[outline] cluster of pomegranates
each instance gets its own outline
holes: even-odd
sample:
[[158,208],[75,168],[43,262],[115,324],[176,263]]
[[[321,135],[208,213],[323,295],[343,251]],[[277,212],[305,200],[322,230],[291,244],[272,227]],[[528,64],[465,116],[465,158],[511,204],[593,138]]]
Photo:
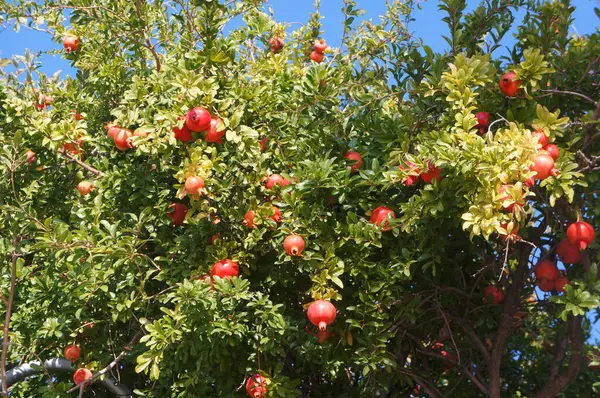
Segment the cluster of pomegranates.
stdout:
[[[72,362],[77,362],[81,357],[81,350],[79,346],[73,344],[66,347],[63,352],[63,356],[68,360]],[[78,385],[87,380],[92,378],[93,374],[89,369],[85,368],[78,368],[73,375],[73,380],[76,385]]]
[[184,120],[183,125],[179,128],[179,123],[172,127],[175,139],[184,142],[191,142],[194,138],[192,133],[204,133],[204,139],[206,142],[222,144],[222,139],[225,133],[221,119],[217,117],[212,117],[209,111],[202,107],[195,107],[188,111],[186,115],[178,117],[178,121]]
[[324,59],[324,54],[325,50],[329,47],[324,39],[319,39],[317,40],[316,40],[313,46],[313,51],[310,55],[310,59],[315,62],[317,63],[321,63]]
[[277,36],[275,36],[270,39],[269,38],[268,44],[271,48],[272,53],[277,53],[281,51],[283,49],[284,43],[283,39]]
[[406,161],[404,165],[400,165],[398,169],[404,170],[408,170],[408,176],[403,179],[402,183],[406,186],[411,186],[418,182],[420,178],[426,183],[431,183],[435,180],[439,181],[443,178],[441,174],[442,174],[442,169],[434,165],[432,162],[428,161],[428,166],[426,171],[423,171],[410,161]]

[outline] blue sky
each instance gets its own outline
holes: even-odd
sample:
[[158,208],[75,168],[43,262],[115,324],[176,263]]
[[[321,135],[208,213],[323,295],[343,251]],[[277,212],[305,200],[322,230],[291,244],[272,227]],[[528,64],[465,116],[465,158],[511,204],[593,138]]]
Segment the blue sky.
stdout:
[[[441,20],[445,15],[437,9],[438,1],[429,1],[421,3],[421,8],[414,13],[415,21],[408,27],[415,37],[423,39],[425,43],[435,51],[443,51],[447,49],[447,44],[441,36],[447,34],[447,27]],[[23,54],[27,48],[34,52],[44,52],[63,48],[61,44],[53,42],[47,34],[27,29],[22,29],[17,33],[10,28],[0,32],[0,58],[8,58],[16,54]],[[267,3],[274,9],[276,19],[282,22],[294,22],[305,23],[313,9],[314,0],[271,0]],[[325,31],[324,38],[333,46],[339,45],[343,27],[342,0],[321,0],[321,12],[324,16],[323,25]],[[593,11],[594,6],[600,7],[600,0],[575,0],[571,2],[576,8],[574,21],[569,33],[588,34],[598,30],[599,22]],[[55,55],[43,54],[42,58],[43,66],[41,70],[50,75],[60,70],[65,74],[74,75],[74,70],[70,68],[69,63],[59,54]],[[368,12],[363,18],[377,20],[384,13],[386,6],[386,0],[357,0],[358,6]],[[596,322],[593,339],[600,340],[600,322]],[[507,36],[502,44],[511,46],[514,42],[512,36]],[[470,0],[467,11],[471,10],[477,6],[480,2]],[[519,13],[517,19],[521,19],[525,13]]]
[[[421,9],[416,11],[414,15],[417,20],[408,27],[415,36],[423,39],[425,43],[435,51],[442,51],[448,47],[441,35],[447,33],[446,25],[441,21],[444,14],[437,9],[438,1],[429,1],[421,3]],[[43,52],[55,49],[63,49],[59,43],[52,42],[47,34],[26,29],[22,29],[17,33],[10,29],[6,29],[0,33],[0,58],[8,58],[16,54],[23,54],[26,48],[36,52]],[[280,21],[305,23],[313,9],[314,0],[271,0],[267,3],[274,9],[276,18]],[[343,4],[343,0],[321,0],[321,13],[325,16],[323,21],[326,40],[335,47],[339,44],[342,33],[343,16],[341,9]],[[575,21],[571,28],[570,33],[586,34],[595,31],[598,26],[598,21],[593,11],[594,6],[600,7],[600,0],[574,0],[572,4],[576,7]],[[42,71],[50,75],[59,70],[72,75],[73,71],[66,60],[58,55],[43,55],[42,59],[43,65]],[[368,12],[363,18],[376,20],[385,10],[386,0],[357,0],[358,6]],[[475,8],[480,2],[470,0],[468,10]],[[514,40],[510,37],[506,37],[504,44],[510,45]]]

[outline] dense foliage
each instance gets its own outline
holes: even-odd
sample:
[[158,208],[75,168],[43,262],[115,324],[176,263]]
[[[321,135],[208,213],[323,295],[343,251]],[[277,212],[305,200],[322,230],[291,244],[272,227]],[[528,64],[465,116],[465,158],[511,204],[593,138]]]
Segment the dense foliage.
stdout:
[[[262,0],[216,1],[0,0],[0,23],[45,31],[58,43],[51,53],[66,57],[78,72],[73,78],[39,74],[40,61],[30,53],[0,62],[0,250],[2,257],[3,362],[9,368],[22,361],[58,357],[70,343],[82,348],[78,365],[97,373],[125,351],[107,373],[145,397],[245,396],[249,390],[273,397],[540,396],[588,397],[600,395],[595,347],[587,343],[600,300],[597,243],[569,252],[575,264],[557,262],[571,284],[560,286],[535,267],[542,260],[557,261],[556,248],[572,222],[584,220],[598,232],[600,159],[600,33],[584,36],[569,34],[574,10],[569,1],[486,0],[467,14],[465,0],[439,1],[449,28],[447,53],[436,53],[410,34],[413,4],[394,0],[377,23],[363,18],[355,1],[344,0],[344,31],[340,47],[323,49],[320,4],[304,26],[277,23]],[[42,375],[13,386],[10,397],[67,397],[72,378]],[[173,130],[186,129],[183,117],[193,107],[203,107],[220,120],[214,132],[224,131],[222,142],[194,132],[191,141],[176,139]],[[322,332],[307,319],[308,304],[323,298],[336,306],[336,320]],[[208,277],[214,264],[226,258],[239,263],[239,277]],[[284,239],[295,233],[305,240],[303,252],[284,249]],[[502,39],[513,33],[518,41],[507,53],[500,45]],[[198,195],[185,181],[194,176],[204,179]],[[543,180],[539,175],[558,149],[558,158]],[[105,396],[96,383],[90,384],[85,396]],[[265,184],[274,173],[290,184]],[[523,24],[514,26],[516,11],[526,10]]]

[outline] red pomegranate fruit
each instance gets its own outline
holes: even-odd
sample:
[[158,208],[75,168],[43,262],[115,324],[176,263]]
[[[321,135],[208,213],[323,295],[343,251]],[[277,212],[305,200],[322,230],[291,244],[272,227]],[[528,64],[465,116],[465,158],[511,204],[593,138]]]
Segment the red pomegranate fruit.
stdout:
[[560,151],[558,146],[554,144],[548,144],[542,148],[544,150],[550,154],[555,161],[557,160],[560,154]]
[[283,187],[287,186],[291,184],[291,181],[282,177],[281,175],[277,174],[273,174],[268,177],[266,181],[265,186],[267,189],[272,189],[277,185],[279,185]]
[[303,238],[299,235],[292,234],[286,237],[283,244],[286,253],[291,256],[301,256],[303,251],[305,247],[305,242]]
[[283,219],[282,213],[281,212],[276,206],[272,206],[272,210],[273,214],[270,218],[277,223],[280,223]]
[[490,116],[488,112],[477,112],[475,115],[478,124],[474,127],[476,128],[481,132],[482,128],[484,132],[488,129],[490,123],[489,120],[489,116]]
[[370,218],[370,222],[381,227],[383,231],[390,231],[393,227],[389,227],[390,223],[388,218],[395,219],[396,215],[394,211],[384,206],[380,206],[373,210]]
[[545,134],[543,130],[539,129],[532,133],[532,137],[536,138],[539,144],[543,147],[544,147],[549,144],[549,139],[547,135]]
[[91,371],[89,369],[83,368],[79,368],[74,372],[73,376],[73,380],[76,385],[78,385],[82,383],[87,380],[91,379],[93,375]]
[[556,252],[561,261],[566,264],[575,264],[581,260],[581,256],[578,245],[573,244],[566,238],[559,242],[556,248]]
[[517,79],[516,73],[512,72],[506,72],[501,78],[499,84],[500,89],[506,96],[510,97],[514,97],[518,92],[521,81]]
[[554,283],[554,288],[557,292],[562,293],[564,293],[565,292],[564,287],[566,285],[570,285],[570,283],[567,277],[565,276],[559,276]]
[[[187,126],[184,121],[183,127],[179,128],[177,124],[172,127],[172,130],[174,134],[175,139],[179,141],[185,142],[189,142],[193,140],[192,132]],[[179,121],[181,120],[185,120],[185,116],[179,116],[177,120]]]
[[322,300],[317,300],[310,304],[307,315],[310,322],[318,327],[322,331],[326,330],[327,325],[331,324],[335,320],[336,316],[336,309],[334,305],[328,301]]
[[279,37],[271,37],[273,38],[269,39],[268,44],[271,48],[272,53],[277,53],[283,49],[284,44],[283,40]]
[[351,172],[356,172],[362,167],[363,161],[361,156],[358,152],[353,150],[349,150],[344,156],[344,158],[354,162],[353,163],[351,167]]
[[168,215],[172,220],[172,225],[177,226],[182,225],[185,219],[188,210],[185,204],[181,203],[174,203],[169,206],[170,211],[169,211]]
[[567,237],[570,243],[582,250],[586,249],[588,245],[594,241],[595,237],[595,232],[593,228],[589,223],[582,221],[578,221],[568,226],[567,233]]
[[550,281],[554,281],[561,275],[556,265],[553,261],[547,260],[542,260],[537,266],[534,272],[535,274],[536,280],[541,281],[545,280]]
[[33,164],[36,160],[36,153],[31,150],[27,150],[26,155],[26,161],[28,164],[29,165]]
[[552,175],[553,176],[557,176],[557,171],[554,167],[555,163],[553,158],[548,153],[544,151],[539,151],[533,158],[534,163],[531,167],[531,170],[536,172],[536,175],[533,177],[537,180],[543,180],[547,178]]
[[[522,209],[524,204],[522,198],[517,198],[517,200],[513,201],[514,198],[511,197],[509,193],[514,189],[514,185],[503,185],[498,188],[498,192],[500,196],[498,199],[502,206],[505,211],[511,213],[516,209],[518,210]],[[512,203],[505,204],[508,199]],[[522,191],[520,193],[522,196]]]
[[221,119],[217,118],[213,118],[210,122],[210,126],[205,136],[205,141],[213,143],[222,144],[222,138],[225,134],[225,130],[223,127]]
[[186,179],[184,186],[185,191],[189,195],[200,195],[203,193],[203,189],[205,185],[204,180],[200,177],[195,176],[191,176]]
[[66,359],[72,362],[74,362],[80,359],[81,355],[81,350],[79,346],[75,345],[70,345],[64,348],[63,354]]
[[408,170],[408,176],[402,180],[403,185],[407,186],[411,186],[418,182],[420,175],[421,170],[413,163],[409,161],[405,161],[405,165],[399,165],[399,169],[403,170]]
[[63,46],[67,53],[74,52],[78,50],[80,45],[80,41],[77,37],[69,35],[68,35],[64,37],[63,42]]
[[427,171],[421,174],[420,176],[426,183],[430,183],[435,180],[439,181],[443,178],[441,175],[442,170],[436,166],[435,166],[430,162],[428,162],[428,167]]
[[211,269],[211,274],[213,277],[228,278],[235,277],[239,275],[239,267],[238,263],[232,260],[228,259],[224,259],[214,264]]
[[132,148],[131,140],[132,134],[132,132],[126,129],[120,129],[119,132],[114,135],[114,141],[117,148],[121,151],[125,151],[131,148]]
[[328,47],[328,46],[325,40],[321,38],[321,39],[316,40],[313,47],[316,52],[321,54],[325,53],[324,52]]
[[246,212],[244,216],[244,220],[242,223],[246,226],[251,229],[253,229],[255,226],[254,222],[256,215],[255,211],[251,210],[250,210]]
[[267,391],[267,381],[264,377],[259,374],[255,374],[249,377],[246,383],[246,390],[250,397],[255,398],[265,398]]
[[313,51],[310,55],[310,59],[313,61],[317,63],[321,63],[323,61],[324,57],[324,55],[323,54],[316,51]]
[[495,285],[491,285],[484,288],[484,295],[486,303],[491,303],[495,305],[503,304],[505,296],[504,292],[501,287]]
[[202,132],[207,130],[210,126],[211,120],[211,116],[209,112],[205,108],[199,107],[195,107],[188,111],[186,115],[186,121],[185,123],[188,129],[193,132]]

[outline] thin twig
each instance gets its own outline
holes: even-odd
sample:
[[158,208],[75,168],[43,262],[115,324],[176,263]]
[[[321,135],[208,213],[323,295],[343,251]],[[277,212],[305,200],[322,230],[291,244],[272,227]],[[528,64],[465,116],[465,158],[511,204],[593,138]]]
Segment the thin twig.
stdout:
[[62,149],[58,151],[65,156],[70,160],[70,161],[75,163],[92,173],[98,176],[99,177],[103,177],[104,175],[102,172],[92,167],[78,159],[66,151]]

